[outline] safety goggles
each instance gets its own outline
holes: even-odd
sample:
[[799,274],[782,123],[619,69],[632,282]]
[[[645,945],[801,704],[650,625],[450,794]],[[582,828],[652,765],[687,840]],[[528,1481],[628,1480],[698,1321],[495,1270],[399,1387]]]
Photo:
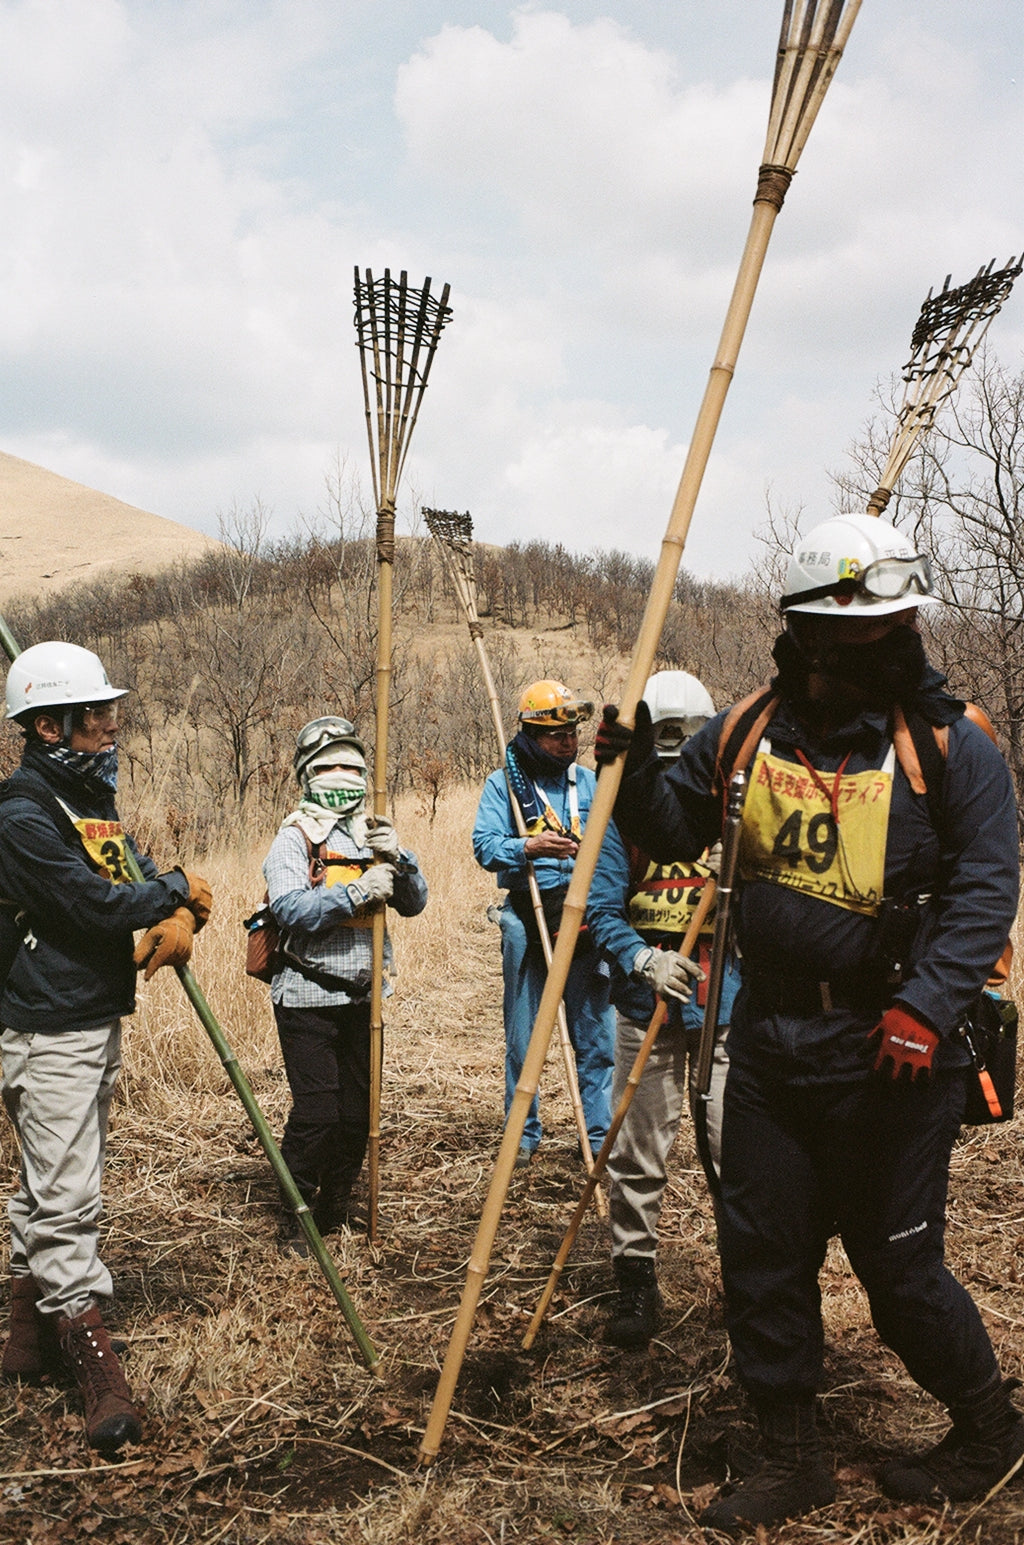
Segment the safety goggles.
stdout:
[[555,706],[533,711],[525,711],[520,714],[520,719],[523,724],[529,724],[541,729],[549,727],[554,728],[560,726],[574,726],[592,718],[594,706],[592,702],[575,702],[568,704]]
[[868,564],[859,574],[847,576],[825,585],[783,596],[780,603],[783,610],[790,606],[805,604],[831,596],[841,600],[861,596],[871,600],[889,602],[902,599],[913,592],[926,597],[936,595],[932,564],[926,555],[919,554],[908,557],[885,557]]
[[96,728],[114,728],[118,725],[120,704],[116,700],[99,704],[78,705],[73,711],[74,721],[84,729],[89,730]]
[[685,742],[708,721],[705,715],[675,717],[659,721],[654,725],[655,747],[659,755],[670,755],[680,750]]

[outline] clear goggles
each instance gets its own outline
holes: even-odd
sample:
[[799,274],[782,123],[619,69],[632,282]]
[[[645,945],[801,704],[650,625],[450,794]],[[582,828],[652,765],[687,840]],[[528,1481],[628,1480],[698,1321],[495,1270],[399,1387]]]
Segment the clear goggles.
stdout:
[[875,601],[888,602],[899,600],[915,592],[921,596],[930,597],[936,595],[932,565],[927,556],[920,554],[907,557],[885,557],[872,561],[859,574],[847,576],[818,587],[781,597],[781,608],[796,607],[829,597],[848,602],[859,596]]
[[887,557],[879,559],[866,566],[857,583],[860,590],[871,598],[881,600],[898,600],[915,590],[919,595],[933,595],[935,591],[932,566],[928,557],[920,554],[909,557]]
[[116,699],[102,703],[79,705],[72,710],[73,721],[87,730],[100,727],[107,728],[118,727],[120,704]]
[[660,755],[670,755],[680,750],[687,740],[708,722],[707,717],[703,715],[688,716],[667,718],[659,721],[653,725],[656,752]]

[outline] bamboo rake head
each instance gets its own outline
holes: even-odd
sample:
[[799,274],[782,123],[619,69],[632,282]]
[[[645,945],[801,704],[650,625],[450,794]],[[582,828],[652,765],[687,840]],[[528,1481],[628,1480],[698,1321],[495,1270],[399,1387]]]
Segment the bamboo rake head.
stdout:
[[950,275],[937,296],[930,290],[923,304],[911,340],[912,355],[903,368],[904,396],[893,441],[879,485],[869,500],[866,513],[878,516],[883,512],[919,438],[932,426],[939,406],[952,395],[991,322],[1007,298],[1024,264],[1024,258],[1011,258],[1004,268],[994,272],[994,258],[966,284],[950,289]]
[[801,154],[842,54],[862,0],[786,0],[782,21],[767,134],[755,201],[765,201],[780,209]]
[[430,277],[419,290],[409,286],[405,270],[395,282],[389,269],[376,281],[369,268],[362,279],[358,267],[355,271],[355,323],[360,357],[374,493],[378,512],[394,513],[396,492],[440,335],[452,313],[447,303],[450,287],[445,283],[439,300],[430,294]]
[[469,511],[462,513],[429,509],[423,506],[422,511],[428,530],[440,547],[444,563],[467,617],[471,633],[474,638],[483,633],[477,615],[475,578],[472,547],[472,520]]

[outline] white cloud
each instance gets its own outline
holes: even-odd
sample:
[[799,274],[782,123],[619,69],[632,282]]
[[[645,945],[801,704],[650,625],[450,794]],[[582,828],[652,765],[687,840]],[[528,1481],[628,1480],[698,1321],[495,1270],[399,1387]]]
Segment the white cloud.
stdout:
[[[424,0],[414,9],[337,0],[6,0],[0,7],[0,446],[169,516],[211,526],[218,511],[262,495],[282,528],[298,509],[314,510],[336,446],[365,472],[367,451],[352,319],[352,265],[399,268],[451,282],[455,319],[443,336],[405,478],[428,502],[473,509],[478,531],[657,550],[739,262],[764,134],[775,23],[756,9],[735,52],[723,34],[746,13],[731,0],[710,20],[701,7],[654,15],[620,0],[517,9],[493,0]],[[770,481],[785,502],[828,503],[826,474],[871,409],[873,381],[899,367],[926,287],[1018,250],[1020,95],[992,73],[1012,7],[1001,0],[960,35],[960,10],[932,0],[927,7],[864,9],[778,224],[685,554],[695,568],[739,570]],[[1012,360],[1024,341],[1019,296],[992,330],[998,350]]]

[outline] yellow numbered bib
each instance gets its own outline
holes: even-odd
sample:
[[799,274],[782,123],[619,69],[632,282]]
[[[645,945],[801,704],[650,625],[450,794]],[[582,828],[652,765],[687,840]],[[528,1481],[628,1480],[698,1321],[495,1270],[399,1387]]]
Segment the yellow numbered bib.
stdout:
[[744,808],[739,851],[739,868],[743,879],[778,884],[867,916],[877,915],[883,897],[886,844],[895,757],[891,746],[881,769],[849,774],[820,773],[821,784],[803,766],[775,757],[763,742],[753,764]]
[[[640,933],[675,933],[683,936],[688,929],[710,871],[698,865],[677,862],[662,864],[651,862],[637,890],[629,899],[628,915],[631,925]],[[713,934],[713,908],[701,931],[701,936]]]
[[121,822],[73,817],[73,822],[88,855],[112,883],[124,883],[130,880],[126,856],[126,840]]

